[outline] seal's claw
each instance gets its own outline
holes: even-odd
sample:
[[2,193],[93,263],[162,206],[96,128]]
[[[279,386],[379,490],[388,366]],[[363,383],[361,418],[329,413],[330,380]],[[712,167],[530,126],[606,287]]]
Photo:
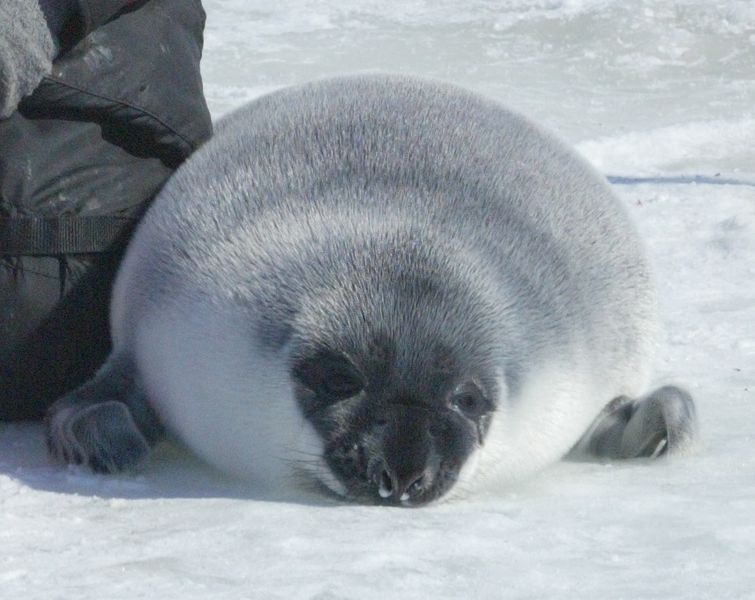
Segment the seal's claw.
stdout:
[[113,473],[136,469],[146,461],[150,452],[149,444],[138,428],[127,406],[119,401],[106,401],[81,407],[73,405],[63,406],[56,410],[54,406],[47,418],[48,445],[53,455],[64,462],[79,464],[85,464],[95,472],[102,473]]
[[672,386],[665,386],[638,400],[626,397],[617,398],[607,405],[570,453],[570,457],[592,456],[609,459],[655,458],[668,453],[677,454],[683,452],[691,446],[695,439],[697,431],[696,411],[692,398],[685,390]]
[[623,458],[644,457],[652,458],[663,454],[684,452],[692,443],[696,435],[697,425],[696,413],[692,397],[685,391],[673,386],[666,386],[655,391],[642,400],[638,401],[622,435],[621,452]]

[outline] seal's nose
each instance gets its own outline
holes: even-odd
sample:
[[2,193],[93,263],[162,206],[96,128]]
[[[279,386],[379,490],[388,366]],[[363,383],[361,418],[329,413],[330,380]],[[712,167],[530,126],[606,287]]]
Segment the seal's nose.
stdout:
[[392,406],[387,416],[382,434],[381,446],[379,460],[373,469],[371,478],[381,500],[397,503],[418,499],[431,486],[438,468],[438,458],[435,451],[433,439],[430,433],[430,421],[427,411],[409,406]]
[[411,472],[400,474],[387,466],[383,467],[378,484],[378,492],[381,498],[385,499],[389,498],[396,502],[406,501],[419,495],[424,489],[424,485],[430,478],[425,468],[420,472]]

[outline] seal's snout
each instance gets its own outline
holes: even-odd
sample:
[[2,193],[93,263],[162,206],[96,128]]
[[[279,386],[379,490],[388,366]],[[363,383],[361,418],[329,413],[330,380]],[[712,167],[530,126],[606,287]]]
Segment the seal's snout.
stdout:
[[420,496],[426,487],[432,479],[432,475],[425,469],[419,472],[400,473],[386,465],[381,471],[378,479],[377,477],[378,494],[382,499],[397,502],[407,502]]
[[382,439],[376,458],[372,463],[369,478],[377,495],[383,502],[409,504],[418,504],[423,502],[423,498],[434,482],[439,468],[439,461],[430,432],[431,425],[426,411],[408,406],[398,406],[391,409],[387,419],[383,420]]

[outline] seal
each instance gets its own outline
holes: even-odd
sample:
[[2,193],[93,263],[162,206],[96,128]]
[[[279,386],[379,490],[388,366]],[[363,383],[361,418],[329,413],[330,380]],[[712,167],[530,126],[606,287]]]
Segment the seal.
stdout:
[[273,488],[317,482],[354,501],[423,505],[450,492],[522,477],[567,454],[605,458],[649,457],[685,449],[695,436],[695,410],[689,394],[671,386],[646,395],[657,329],[653,286],[640,241],[627,214],[603,178],[566,145],[525,118],[487,99],[448,84],[397,76],[358,76],[316,82],[263,96],[220,122],[214,136],[174,174],[151,206],[129,246],[114,288],[111,312],[113,352],[94,379],[56,402],[46,418],[52,455],[108,473],[140,466],[166,430],[215,466]]

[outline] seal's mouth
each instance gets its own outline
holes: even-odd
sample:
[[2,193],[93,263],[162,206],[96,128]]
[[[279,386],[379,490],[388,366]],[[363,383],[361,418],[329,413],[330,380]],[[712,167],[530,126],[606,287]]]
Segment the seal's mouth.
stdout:
[[338,419],[331,415],[322,421],[327,425],[319,431],[322,445],[317,453],[307,455],[300,465],[308,478],[317,482],[321,491],[344,500],[363,504],[414,507],[428,504],[446,495],[457,482],[467,461],[481,446],[478,423],[457,412],[449,410],[433,411],[421,405],[392,403],[381,408],[379,413],[360,418]]
[[297,482],[298,487],[337,500],[361,504],[409,507],[418,507],[436,500],[448,492],[457,480],[459,469],[451,465],[438,462],[425,468],[422,473],[408,479],[388,469],[383,461],[373,458],[364,462],[351,463],[342,456],[337,457],[326,453],[322,456],[304,461],[294,461]]
[[363,444],[351,444],[349,449],[327,447],[322,467],[318,474],[319,481],[332,493],[344,499],[364,504],[413,507],[422,506],[438,499],[447,493],[457,481],[462,463],[451,459],[443,460],[435,451],[427,452],[419,451],[416,444],[407,444],[403,453],[391,455],[384,448],[379,451],[366,449]]

